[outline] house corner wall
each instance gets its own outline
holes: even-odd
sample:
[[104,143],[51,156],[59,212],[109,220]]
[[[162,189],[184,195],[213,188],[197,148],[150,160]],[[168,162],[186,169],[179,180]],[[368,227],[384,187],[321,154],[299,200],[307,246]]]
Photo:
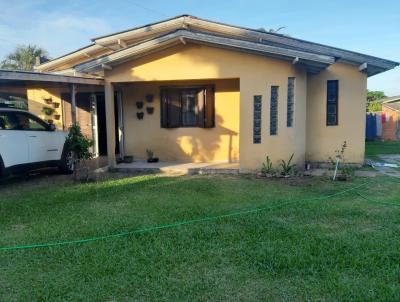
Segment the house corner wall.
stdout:
[[[364,159],[365,139],[365,120],[366,116],[365,112],[367,85],[367,75],[359,71],[357,66],[340,63],[336,63],[317,75],[309,76],[307,83],[308,88],[307,95],[307,123],[306,146],[306,160],[312,162],[327,162],[330,157],[335,157],[335,150],[340,150],[342,144],[345,140],[348,146],[344,155],[346,161],[350,163],[363,163]],[[326,126],[327,80],[339,80],[338,115],[338,125],[332,126]]]

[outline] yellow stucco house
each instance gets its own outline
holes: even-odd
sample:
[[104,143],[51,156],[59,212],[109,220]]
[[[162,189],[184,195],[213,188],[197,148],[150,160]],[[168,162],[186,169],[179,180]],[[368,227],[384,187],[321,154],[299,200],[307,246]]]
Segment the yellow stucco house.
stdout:
[[[101,141],[106,147],[110,166],[116,166],[116,153],[146,158],[146,149],[151,149],[163,161],[198,162],[238,162],[242,171],[259,169],[267,154],[274,161],[289,158],[293,153],[296,162],[301,166],[306,162],[325,162],[344,141],[348,143],[347,161],[362,164],[364,157],[365,123],[365,108],[368,77],[396,67],[399,63],[354,52],[297,39],[283,35],[219,23],[187,15],[183,15],[167,20],[93,39],[89,46],[37,66],[37,72],[62,76],[102,79],[105,85],[74,87],[74,93],[82,93],[96,105],[96,99],[104,102],[105,130],[99,135],[99,121],[91,120],[95,140]],[[36,87],[28,89],[28,100],[42,102],[44,94],[50,94],[57,100],[72,98],[67,86],[50,88]],[[64,113],[60,123],[65,126],[67,117]],[[70,107],[61,106],[69,112]]]

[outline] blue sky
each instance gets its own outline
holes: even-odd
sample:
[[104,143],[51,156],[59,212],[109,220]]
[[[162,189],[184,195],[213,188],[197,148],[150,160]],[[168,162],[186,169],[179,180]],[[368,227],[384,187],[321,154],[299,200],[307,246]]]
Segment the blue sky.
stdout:
[[[207,0],[196,1],[192,0],[137,1],[133,0],[125,1],[116,0],[110,1],[97,0],[51,1],[38,0],[32,1],[10,0],[0,0],[2,11],[0,15],[0,59],[17,45],[27,43],[36,44],[48,50],[51,56],[55,57],[74,50],[89,43],[91,38],[185,13],[218,21],[254,28],[271,28],[286,27],[282,32],[295,37],[390,59],[400,62],[400,0],[354,0],[316,1],[312,0],[294,1],[285,0],[271,1],[231,0],[227,1]],[[400,95],[400,66],[394,70],[369,78],[367,87],[372,90],[383,90],[388,95]]]

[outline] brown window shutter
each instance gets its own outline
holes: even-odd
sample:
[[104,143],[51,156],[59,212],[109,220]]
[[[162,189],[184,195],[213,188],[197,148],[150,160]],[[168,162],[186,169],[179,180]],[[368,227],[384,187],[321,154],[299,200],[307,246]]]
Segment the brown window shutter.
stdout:
[[168,89],[161,89],[160,100],[160,109],[161,107],[160,114],[160,118],[161,128],[168,128]]
[[205,88],[205,92],[204,117],[205,121],[204,122],[204,128],[211,128],[215,127],[215,90],[214,86],[208,86]]

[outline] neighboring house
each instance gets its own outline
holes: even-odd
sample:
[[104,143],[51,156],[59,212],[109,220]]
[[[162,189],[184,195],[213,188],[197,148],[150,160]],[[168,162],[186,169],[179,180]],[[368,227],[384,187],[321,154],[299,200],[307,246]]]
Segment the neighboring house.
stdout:
[[382,139],[385,140],[400,140],[400,96],[396,96],[388,98],[382,100]]
[[[96,77],[104,79],[104,91],[97,86],[79,86],[77,97],[82,91],[82,103],[96,105],[99,99],[105,104],[105,115],[107,131],[107,151],[110,165],[115,166],[115,153],[133,155],[137,158],[145,158],[145,149],[151,149],[162,161],[205,162],[239,162],[242,171],[258,169],[268,154],[275,163],[281,159],[287,160],[292,154],[300,168],[306,162],[325,162],[347,140],[346,160],[350,162],[361,163],[364,157],[365,123],[365,106],[368,77],[396,67],[399,63],[354,52],[310,42],[283,35],[224,24],[185,15],[93,39],[91,44],[76,51],[37,66],[37,71],[62,76]],[[63,103],[64,111],[70,111],[69,103],[74,109],[76,87],[71,91],[63,87],[39,87],[28,89],[29,102],[36,100],[42,107],[44,93]],[[93,130],[95,140],[104,136],[97,134],[99,119],[87,123]],[[64,126],[69,123],[66,116],[62,122]]]

